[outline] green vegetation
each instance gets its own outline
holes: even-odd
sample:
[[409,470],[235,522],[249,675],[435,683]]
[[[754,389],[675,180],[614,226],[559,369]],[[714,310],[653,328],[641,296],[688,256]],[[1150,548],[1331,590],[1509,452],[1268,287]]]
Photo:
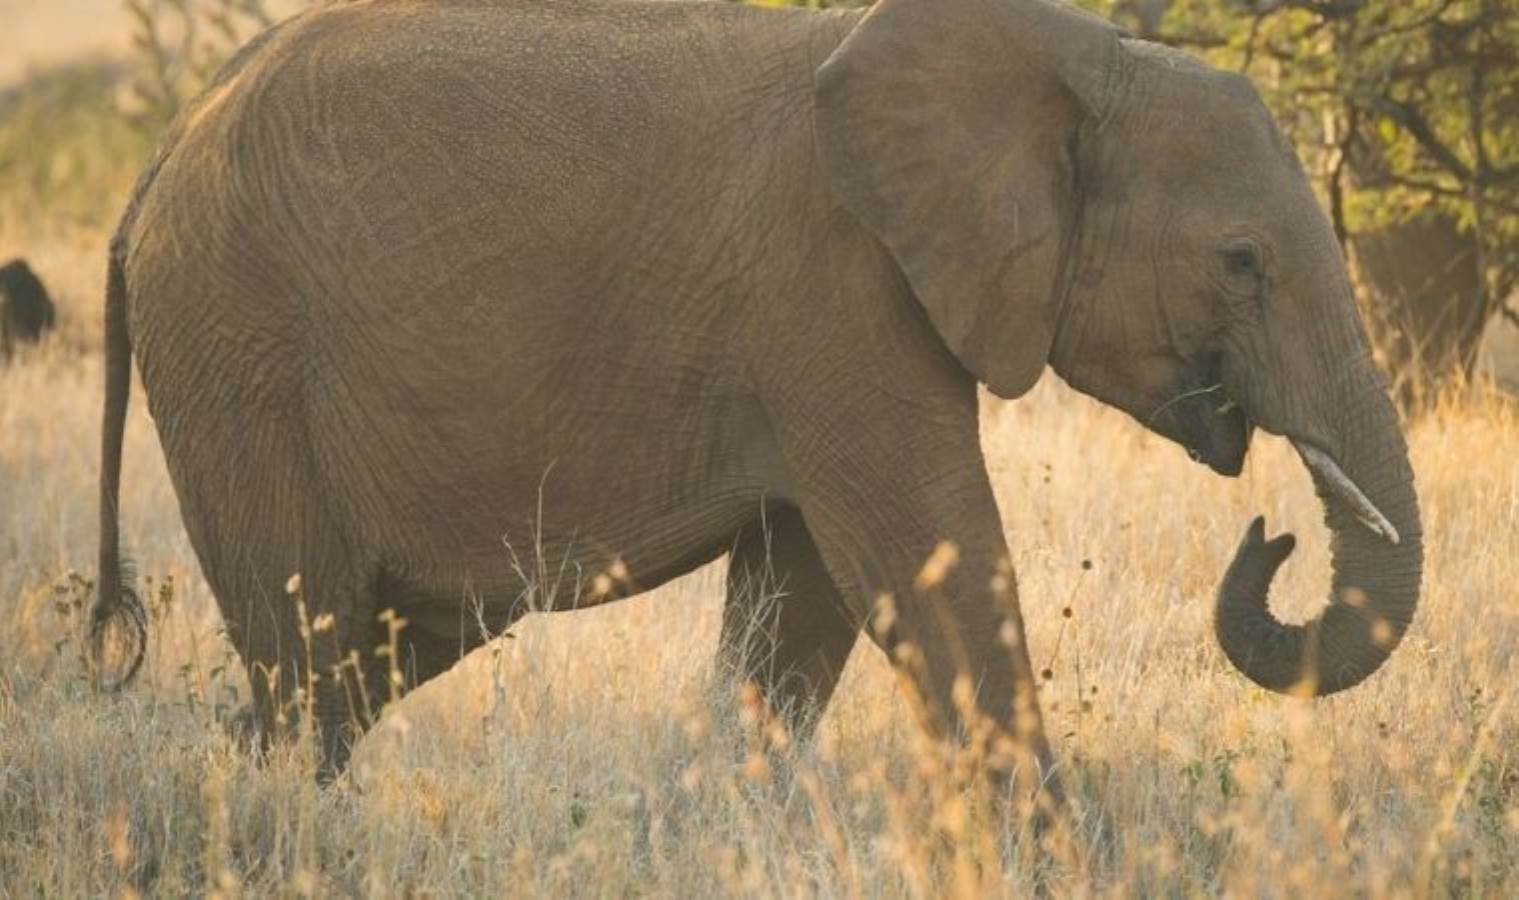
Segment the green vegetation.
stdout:
[[117,94],[125,74],[121,65],[93,61],[63,66],[41,74],[23,87],[0,95],[0,234],[40,230],[44,225],[107,229],[152,149],[153,140],[116,112]]

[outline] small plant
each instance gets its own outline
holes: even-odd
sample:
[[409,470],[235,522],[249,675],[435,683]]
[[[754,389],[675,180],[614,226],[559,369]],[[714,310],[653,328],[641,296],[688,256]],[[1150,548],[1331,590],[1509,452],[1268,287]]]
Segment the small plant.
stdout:
[[54,598],[53,608],[64,626],[59,637],[54,641],[52,649],[54,655],[61,658],[70,646],[82,647],[90,601],[94,593],[95,581],[71,569],[53,586]]

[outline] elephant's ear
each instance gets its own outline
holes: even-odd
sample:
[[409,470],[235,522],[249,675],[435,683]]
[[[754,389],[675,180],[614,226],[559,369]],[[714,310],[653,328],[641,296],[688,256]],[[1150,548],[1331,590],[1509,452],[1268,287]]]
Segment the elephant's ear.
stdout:
[[1009,398],[1029,390],[1044,368],[1054,336],[1063,246],[1071,232],[1076,203],[1071,155],[1078,126],[1104,116],[1116,90],[1120,52],[1117,32],[1099,19],[1048,0],[881,0],[817,71],[815,119],[823,170],[846,207],[889,249],[948,347],[975,376],[997,394]]

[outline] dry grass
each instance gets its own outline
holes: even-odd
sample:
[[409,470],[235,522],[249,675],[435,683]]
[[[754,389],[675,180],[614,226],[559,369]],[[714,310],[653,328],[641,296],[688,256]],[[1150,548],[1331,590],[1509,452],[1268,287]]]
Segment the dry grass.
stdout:
[[[1211,594],[1244,524],[1257,511],[1306,539],[1276,591],[1289,616],[1312,613],[1326,588],[1327,547],[1307,478],[1279,440],[1260,439],[1241,480],[1216,479],[1118,415],[1050,383],[1014,405],[989,406],[984,437],[1017,565],[1037,663],[1053,670],[1041,699],[1077,800],[1074,837],[1051,853],[1031,854],[1023,835],[988,814],[920,743],[888,669],[874,648],[859,649],[818,744],[790,762],[792,777],[772,780],[751,754],[747,710],[710,666],[722,586],[719,565],[647,596],[599,610],[534,618],[406,701],[361,746],[353,779],[319,792],[297,747],[259,768],[225,738],[217,721],[246,694],[182,531],[151,427],[139,399],[129,424],[123,522],[144,572],[155,577],[157,628],[146,677],[123,698],[94,697],[77,662],[77,595],[53,588],[71,569],[89,573],[93,556],[100,366],[83,327],[0,374],[0,894],[144,892],[570,894],[1020,894],[1041,883],[1057,893],[1512,894],[1519,881],[1519,733],[1511,710],[1519,632],[1519,421],[1500,408],[1463,400],[1415,428],[1411,437],[1427,525],[1427,592],[1413,633],[1383,672],[1354,692],[1314,704],[1282,700],[1253,689],[1230,671],[1210,638]],[[99,235],[91,249],[57,250],[49,265],[70,322],[85,321],[98,305]]]
[[247,692],[191,553],[140,393],[129,418],[122,523],[142,572],[153,578],[154,639],[140,684],[122,697],[95,696],[79,663],[80,580],[93,575],[100,392],[99,321],[106,227],[144,150],[107,121],[87,128],[90,82],[53,81],[75,107],[19,93],[0,112],[0,162],[27,176],[0,182],[0,256],[27,254],[61,302],[59,336],[0,371],[0,896],[141,894],[792,895],[1154,895],[1513,895],[1519,892],[1519,550],[1519,416],[1482,397],[1451,401],[1410,433],[1427,529],[1426,596],[1409,639],[1380,674],[1351,693],[1309,704],[1260,693],[1231,671],[1211,639],[1212,591],[1251,515],[1303,539],[1278,583],[1276,608],[1295,619],[1317,611],[1327,585],[1328,548],[1308,479],[1281,440],[1258,439],[1243,479],[1217,479],[1116,413],[1048,382],[1014,405],[988,405],[984,440],[1013,550],[1037,667],[1051,669],[1041,700],[1074,798],[1071,835],[1043,852],[964,785],[960,770],[921,741],[884,659],[870,646],[858,650],[816,744],[771,769],[754,753],[755,711],[711,665],[722,592],[721,563],[652,594],[597,610],[533,618],[405,701],[359,747],[352,777],[318,791],[307,751],[295,745],[258,767],[225,736],[221,723]]

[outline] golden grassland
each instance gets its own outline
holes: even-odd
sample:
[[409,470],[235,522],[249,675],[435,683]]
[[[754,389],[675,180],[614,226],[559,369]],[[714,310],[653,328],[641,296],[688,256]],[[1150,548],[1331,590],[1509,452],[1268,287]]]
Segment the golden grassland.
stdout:
[[1456,400],[1410,429],[1427,534],[1426,593],[1413,631],[1381,673],[1350,693],[1310,703],[1259,692],[1231,671],[1211,638],[1212,593],[1244,526],[1256,512],[1304,539],[1276,585],[1277,609],[1291,619],[1314,613],[1327,590],[1327,541],[1307,476],[1282,440],[1260,436],[1240,480],[1218,479],[1117,413],[1047,381],[1016,404],[987,403],[983,439],[1015,561],[1037,667],[1051,670],[1040,696],[1074,800],[1069,835],[1042,850],[963,785],[962,767],[922,741],[880,652],[860,646],[816,742],[772,766],[755,753],[755,712],[712,664],[722,592],[721,562],[654,593],[597,610],[534,617],[397,706],[358,749],[353,775],[324,790],[313,786],[310,754],[296,744],[258,766],[226,736],[220,723],[247,693],[186,539],[140,393],[129,421],[121,521],[153,594],[154,636],[144,677],[121,697],[94,695],[79,661],[80,589],[66,574],[93,575],[101,366],[95,352],[104,235],[65,229],[6,242],[26,249],[60,294],[61,337],[0,370],[0,895],[124,893],[622,895],[1020,895],[1039,887],[1056,894],[1511,895],[1519,888],[1519,735],[1512,693],[1519,680],[1519,418],[1496,401]]
[[1410,636],[1380,674],[1351,693],[1309,703],[1257,691],[1229,668],[1211,637],[1212,594],[1247,521],[1258,513],[1303,539],[1278,581],[1274,607],[1290,620],[1315,614],[1328,588],[1328,542],[1307,476],[1283,440],[1258,436],[1243,478],[1218,479],[1124,417],[1060,386],[1053,375],[1016,404],[987,403],[983,440],[1015,561],[1037,669],[1049,669],[1040,697],[1073,800],[1067,829],[1041,847],[966,782],[964,761],[924,743],[879,651],[860,646],[815,744],[770,761],[757,753],[757,711],[713,664],[723,586],[722,562],[640,598],[582,612],[533,617],[398,705],[358,748],[351,776],[318,790],[308,745],[291,744],[259,766],[227,736],[221,723],[246,699],[246,685],[186,539],[140,391],[129,418],[121,522],[150,594],[154,633],[143,677],[123,696],[97,696],[80,662],[81,605],[94,570],[101,370],[98,348],[106,231],[148,146],[109,115],[110,78],[90,68],[54,71],[0,104],[0,256],[27,255],[60,301],[60,331],[45,345],[0,368],[0,896],[173,894],[756,895],[1198,895],[1510,896],[1519,893],[1519,717],[1519,414],[1479,392],[1453,399],[1409,430],[1426,526],[1426,592]]

